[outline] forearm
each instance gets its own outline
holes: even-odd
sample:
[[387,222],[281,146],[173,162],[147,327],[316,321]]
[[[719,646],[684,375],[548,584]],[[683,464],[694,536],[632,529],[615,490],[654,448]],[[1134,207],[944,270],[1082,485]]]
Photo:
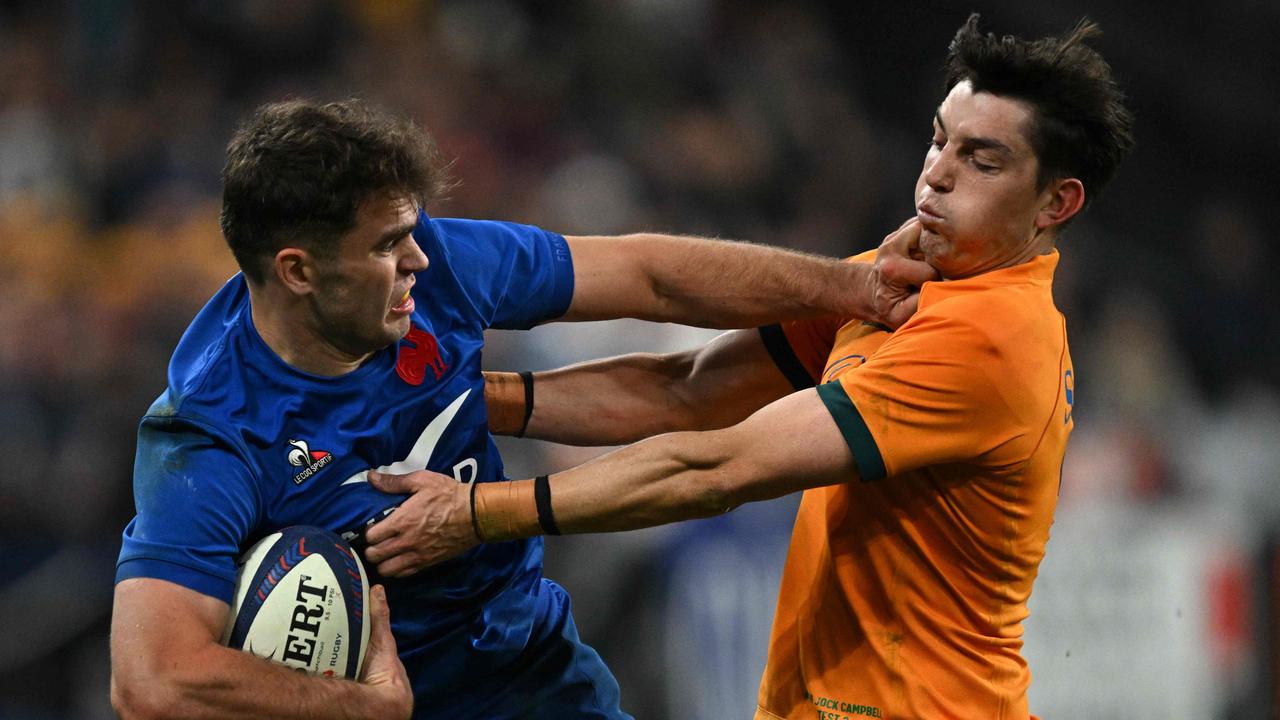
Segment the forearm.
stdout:
[[[737,423],[767,404],[791,392],[791,385],[775,364],[756,329],[727,332],[699,348],[664,355],[636,354],[583,363],[551,371],[536,373],[533,380],[533,408],[524,436],[570,444],[589,445],[617,445],[668,432],[719,429]],[[490,415],[490,430],[496,434],[518,434],[525,414],[526,391],[517,373],[485,373],[485,393]]]
[[498,542],[544,534],[620,531],[721,514],[745,502],[774,498],[802,489],[858,480],[854,459],[840,429],[815,389],[796,392],[772,403],[732,427],[712,431],[669,433],[617,450],[571,470],[531,480],[462,484],[449,477],[425,470],[402,475],[370,474],[370,483],[381,492],[413,495],[385,520],[370,527],[365,555],[385,577],[399,577],[461,554],[478,543]]
[[707,432],[684,432],[661,435],[621,449],[550,477],[542,510],[538,509],[535,480],[485,484],[475,488],[473,513],[480,540],[488,542],[542,534],[547,511],[560,531],[567,533],[620,531],[724,513],[743,503],[774,498],[802,489],[859,479],[851,454],[839,429],[814,389],[794,393],[769,405],[733,427]]
[[575,264],[575,296],[566,320],[592,320],[627,317],[708,327],[744,328],[782,320],[831,314],[867,319],[875,319],[875,270],[871,267],[774,247],[735,242],[653,234],[641,234],[610,238],[570,238]]
[[[751,327],[780,320],[831,314],[869,319],[874,311],[871,292],[873,281],[871,267],[767,246],[715,241],[690,244],[686,261],[678,264],[657,261],[666,248],[658,247],[650,249],[655,289],[666,311],[664,316],[655,319],[677,322],[700,321],[708,327]],[[687,238],[672,238],[683,245]],[[668,250],[679,255],[677,247]]]
[[[628,443],[660,433],[688,429],[699,429],[704,420],[687,401],[677,384],[686,374],[678,357],[647,354],[636,354],[574,365],[536,374],[534,384],[536,400],[523,436],[572,445],[614,445]],[[496,434],[513,435],[519,433],[525,411],[526,394],[524,384],[518,374],[485,372],[486,401],[490,410],[490,430]]]
[[360,718],[379,719],[392,715],[379,696],[365,685],[349,680],[310,676],[246,653],[211,644],[207,649],[177,658],[161,658],[149,672],[132,678],[113,677],[112,698],[120,717],[145,719],[166,717],[201,718],[295,718],[313,720],[350,720]]
[[[736,471],[732,457],[711,433],[675,433],[652,438],[607,454],[581,466],[554,475],[549,482],[554,503],[554,519],[562,533],[610,532],[635,529],[684,520],[712,516],[728,512],[747,498],[746,485],[733,476]],[[486,543],[542,534],[534,497],[534,479],[482,485],[476,489],[475,503],[480,535]]]
[[370,590],[370,638],[361,682],[312,676],[217,643],[229,608],[225,602],[166,581],[149,578],[131,578],[117,584],[112,615],[111,640],[111,701],[119,716],[130,719],[151,720],[155,718],[288,718],[343,719],[366,718],[385,720],[410,716],[412,697],[391,636],[383,590],[378,585]]

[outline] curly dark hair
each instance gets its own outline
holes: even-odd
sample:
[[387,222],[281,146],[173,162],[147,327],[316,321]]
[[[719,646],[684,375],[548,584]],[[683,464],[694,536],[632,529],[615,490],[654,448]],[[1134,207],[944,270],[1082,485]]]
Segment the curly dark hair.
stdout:
[[304,248],[322,258],[336,255],[339,238],[354,227],[359,206],[375,194],[389,193],[409,199],[419,207],[443,194],[449,186],[445,165],[431,137],[407,118],[393,116],[357,100],[320,104],[306,100],[292,100],[264,105],[240,125],[229,142],[223,176],[222,232],[245,276],[262,284],[275,253],[290,245]]
[[1119,165],[1133,148],[1133,115],[1125,105],[1125,96],[1113,77],[1110,66],[1098,52],[1084,43],[1102,33],[1097,24],[1083,18],[1065,37],[1050,37],[1033,40],[978,32],[979,14],[971,14],[950,44],[946,65],[946,90],[967,79],[975,91],[1021,100],[1032,106],[1035,118],[1028,129],[1029,141],[1039,161],[1038,185],[1041,190],[1052,180],[1073,177],[1084,184],[1086,204],[1095,197],[1110,180]]

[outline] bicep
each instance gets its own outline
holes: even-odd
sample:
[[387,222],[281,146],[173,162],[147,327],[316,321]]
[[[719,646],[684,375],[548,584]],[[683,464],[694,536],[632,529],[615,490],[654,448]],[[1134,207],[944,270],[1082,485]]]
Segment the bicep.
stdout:
[[770,499],[810,488],[854,481],[859,478],[853,455],[838,425],[816,390],[812,388],[793,393],[767,405],[737,425],[724,431],[732,448],[728,456],[726,476],[738,501],[745,502]]
[[792,386],[768,350],[758,329],[728,331],[699,348],[686,352],[682,359],[683,371],[676,381],[682,405],[701,420],[692,426],[698,429],[709,429],[728,426],[741,421],[768,404],[785,396],[792,391]]
[[631,242],[627,237],[565,236],[573,260],[574,288],[568,311],[559,319],[567,321],[588,321],[632,317],[647,318],[653,316],[658,300],[658,296],[644,260],[642,244]]
[[117,683],[129,684],[146,682],[162,672],[162,665],[177,663],[210,646],[219,644],[229,611],[229,605],[224,601],[167,581],[151,578],[131,578],[116,584],[110,641],[113,673]]

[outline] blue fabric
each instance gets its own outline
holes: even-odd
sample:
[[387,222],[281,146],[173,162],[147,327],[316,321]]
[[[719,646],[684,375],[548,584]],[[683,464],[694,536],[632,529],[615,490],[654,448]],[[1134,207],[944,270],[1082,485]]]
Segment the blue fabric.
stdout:
[[[574,268],[563,237],[529,226],[484,221],[431,219],[423,213],[413,234],[430,261],[413,286],[415,307],[409,337],[376,354],[351,373],[338,377],[314,376],[287,365],[266,346],[252,324],[246,281],[238,274],[215,295],[190,324],[169,365],[168,388],[149,409],[140,426],[133,484],[137,514],[125,529],[116,578],[156,577],[231,602],[237,557],[259,538],[291,525],[318,525],[350,537],[405,499],[380,493],[364,480],[366,469],[400,465],[396,472],[425,468],[467,481],[505,481],[501,459],[489,433],[479,361],[486,327],[523,328],[563,315],[572,299]],[[404,658],[417,658],[412,680],[419,698],[452,693],[458,686],[433,667],[457,664],[474,675],[505,677],[513,666],[539,662],[535,652],[554,627],[572,627],[567,604],[542,588],[542,540],[531,540],[480,546],[461,557],[402,579],[385,581],[398,647]],[[617,687],[597,657],[593,678]],[[434,717],[424,704],[417,717]],[[585,647],[573,654],[595,654]]]
[[597,653],[580,641],[570,610],[568,593],[550,580],[528,577],[487,604],[481,616],[427,647],[401,655],[410,676],[430,674],[440,680],[435,689],[416,695],[414,718],[448,720],[466,717],[518,718],[522,720],[561,720],[569,718],[631,720],[619,707],[619,686]]

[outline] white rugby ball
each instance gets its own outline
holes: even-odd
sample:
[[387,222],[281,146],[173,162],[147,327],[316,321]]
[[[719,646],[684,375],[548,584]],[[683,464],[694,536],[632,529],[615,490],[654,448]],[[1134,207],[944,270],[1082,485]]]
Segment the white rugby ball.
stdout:
[[311,674],[358,679],[369,640],[368,604],[369,584],[363,565],[348,543],[332,532],[313,526],[293,526],[264,538],[249,549],[238,561],[235,597],[222,640],[224,644]]

